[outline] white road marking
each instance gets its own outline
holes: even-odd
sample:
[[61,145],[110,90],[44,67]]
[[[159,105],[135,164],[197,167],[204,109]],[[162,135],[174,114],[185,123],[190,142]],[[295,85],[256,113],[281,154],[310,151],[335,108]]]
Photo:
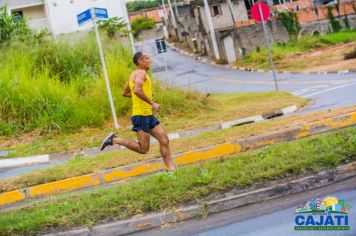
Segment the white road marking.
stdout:
[[321,88],[327,88],[331,86],[328,85],[316,85],[318,86],[314,86],[306,88],[299,90],[298,90],[292,93],[296,96],[300,96],[298,95],[304,94],[309,92],[313,92],[320,89]]
[[356,83],[348,83],[350,84],[346,84],[339,86],[331,88],[317,92],[313,93],[303,96],[305,98],[311,97],[317,95],[331,91],[346,87],[353,85],[355,85]]

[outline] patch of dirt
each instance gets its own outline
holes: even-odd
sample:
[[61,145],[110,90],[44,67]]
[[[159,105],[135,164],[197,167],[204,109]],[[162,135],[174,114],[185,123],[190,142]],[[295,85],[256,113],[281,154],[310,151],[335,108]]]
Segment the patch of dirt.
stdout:
[[352,42],[346,44],[338,45],[323,49],[319,49],[299,55],[295,55],[288,58],[283,59],[283,63],[280,64],[286,69],[296,71],[330,71],[347,70],[356,69],[356,59],[344,60],[344,54],[353,51],[356,47],[356,42]]

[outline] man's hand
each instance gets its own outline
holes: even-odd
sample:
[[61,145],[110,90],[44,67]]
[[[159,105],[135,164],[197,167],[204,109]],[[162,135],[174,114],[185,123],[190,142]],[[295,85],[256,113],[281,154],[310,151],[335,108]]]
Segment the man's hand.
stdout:
[[128,80],[125,85],[122,93],[122,96],[127,97],[131,97],[131,91],[129,87],[129,80]]
[[152,106],[153,110],[157,112],[159,112],[160,108],[160,105],[156,103],[153,103]]

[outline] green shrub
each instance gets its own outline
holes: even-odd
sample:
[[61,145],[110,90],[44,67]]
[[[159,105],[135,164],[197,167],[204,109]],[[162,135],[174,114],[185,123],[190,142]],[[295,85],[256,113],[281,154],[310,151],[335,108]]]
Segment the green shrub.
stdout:
[[118,17],[114,17],[107,20],[101,20],[98,22],[99,26],[100,29],[104,30],[109,38],[113,38],[117,32],[119,32],[125,35],[128,33],[126,29],[127,25],[123,19]]
[[7,13],[7,9],[5,4],[5,6],[0,6],[0,46],[5,43],[10,44],[14,40],[26,42],[27,44],[36,43],[42,42],[44,38],[49,35],[47,30],[42,30],[37,32],[30,29],[27,23],[26,19],[17,17]]
[[131,21],[132,30],[134,31],[134,35],[136,35],[137,36],[141,31],[153,28],[156,24],[156,22],[152,19],[145,17],[138,17]]

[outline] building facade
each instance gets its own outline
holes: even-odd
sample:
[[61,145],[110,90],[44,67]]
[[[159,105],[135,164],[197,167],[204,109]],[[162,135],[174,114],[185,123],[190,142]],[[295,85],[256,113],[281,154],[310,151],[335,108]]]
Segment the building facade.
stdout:
[[16,15],[18,17],[23,17],[27,19],[30,26],[31,27],[37,30],[42,29],[47,29],[55,35],[80,31],[84,31],[89,29],[92,27],[92,23],[88,23],[82,26],[78,26],[76,15],[92,7],[107,8],[109,17],[123,17],[124,15],[123,6],[121,0],[0,0],[0,5],[6,5],[8,13]]

